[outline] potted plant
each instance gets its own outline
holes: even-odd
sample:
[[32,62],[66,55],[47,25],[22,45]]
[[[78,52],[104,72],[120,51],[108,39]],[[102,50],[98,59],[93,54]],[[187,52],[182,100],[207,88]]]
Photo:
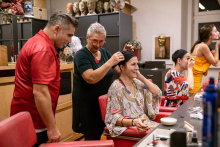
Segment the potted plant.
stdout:
[[137,56],[139,62],[141,59],[141,52],[142,46],[141,48],[141,43],[135,40],[131,40],[133,41],[129,41],[127,44],[131,45],[135,48],[134,49],[133,53]]

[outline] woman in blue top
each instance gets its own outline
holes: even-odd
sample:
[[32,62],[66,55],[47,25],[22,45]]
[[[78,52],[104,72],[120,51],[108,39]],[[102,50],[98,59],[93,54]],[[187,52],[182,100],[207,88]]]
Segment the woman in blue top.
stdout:
[[92,23],[88,30],[86,37],[87,41],[87,45],[78,51],[77,52],[74,57],[74,70],[73,91],[72,95],[73,105],[73,123],[72,127],[75,132],[83,133],[85,136],[85,140],[99,140],[104,129],[105,125],[101,117],[101,113],[98,100],[99,96],[106,94],[110,86],[112,81],[113,71],[120,74],[120,70],[118,66],[116,66],[119,62],[124,60],[124,57],[120,51],[112,55],[106,50],[102,48],[105,43],[106,33],[105,28],[101,24],[97,23]]

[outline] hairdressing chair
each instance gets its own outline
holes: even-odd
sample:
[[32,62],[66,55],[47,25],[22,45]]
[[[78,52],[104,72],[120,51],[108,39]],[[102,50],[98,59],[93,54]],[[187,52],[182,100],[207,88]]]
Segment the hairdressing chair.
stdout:
[[[25,111],[26,112],[21,112],[14,115],[0,122],[0,147],[30,147],[34,145],[37,141],[37,138],[33,122],[30,113]],[[93,146],[102,147],[114,147],[114,142],[111,140],[101,140],[97,141],[80,141],[66,142],[50,143],[46,143],[39,146],[42,147],[68,147],[72,146],[77,147],[95,147]]]
[[[108,141],[110,139],[114,141],[114,143],[115,147],[120,147],[124,146],[129,147],[134,145],[135,144],[146,135],[152,131],[150,129],[147,131],[143,133],[140,132],[136,129],[138,128],[129,128],[124,131],[120,136],[116,137],[111,137],[107,128],[106,126],[104,129],[104,135],[106,135]],[[106,94],[99,97],[99,103],[101,111],[102,117],[103,122],[105,119],[106,109],[107,105],[107,101],[108,95]],[[159,112],[159,113],[154,120],[155,121],[159,123],[160,123],[160,118],[165,117],[167,117],[172,113],[168,112]]]
[[[171,113],[175,111],[178,107],[168,107],[164,106],[165,100],[165,96],[162,96],[160,110],[159,108],[159,112],[171,112]],[[148,79],[148,80],[152,82],[152,79]]]
[[175,111],[175,110],[179,108],[177,107],[168,107],[164,106],[165,100],[165,96],[162,96],[160,110],[159,108],[159,112],[171,112],[171,113]]
[[80,141],[66,142],[50,143],[45,143],[40,145],[40,147],[114,147],[114,143],[113,140],[99,140],[95,141]]
[[[206,87],[209,83],[209,79],[207,79],[207,81],[206,79],[202,85],[202,87],[203,91],[204,91]],[[214,80],[214,84],[218,85],[216,84],[218,84],[218,80]]]
[[3,147],[30,147],[34,145],[37,141],[37,137],[35,131],[35,130],[31,116],[29,112],[20,112],[0,122],[0,146]]

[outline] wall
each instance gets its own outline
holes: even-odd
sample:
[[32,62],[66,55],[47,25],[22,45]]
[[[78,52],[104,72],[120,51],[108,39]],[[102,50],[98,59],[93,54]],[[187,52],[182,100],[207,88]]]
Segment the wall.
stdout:
[[[173,35],[173,47],[172,52],[173,52],[177,49],[181,48],[181,29],[182,31],[181,25],[182,17],[181,19],[182,1],[180,0],[165,0],[167,1],[161,0],[138,0],[140,1],[135,0],[131,0],[131,5],[132,5],[138,9],[136,11],[132,11],[133,20],[136,24],[137,40],[141,42],[143,49],[141,55],[142,61],[149,61],[153,59],[152,55],[152,51],[154,51],[153,46],[153,37],[154,35],[163,34],[169,34]],[[166,62],[172,66],[172,61],[170,62]]]

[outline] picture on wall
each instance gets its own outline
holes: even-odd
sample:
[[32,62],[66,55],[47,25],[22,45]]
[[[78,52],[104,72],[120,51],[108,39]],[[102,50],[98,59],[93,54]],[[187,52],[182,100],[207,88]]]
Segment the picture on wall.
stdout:
[[173,62],[171,61],[172,45],[172,35],[161,34],[159,35],[154,35],[153,38],[153,48],[152,57],[153,59],[151,60],[155,60],[168,61]]

